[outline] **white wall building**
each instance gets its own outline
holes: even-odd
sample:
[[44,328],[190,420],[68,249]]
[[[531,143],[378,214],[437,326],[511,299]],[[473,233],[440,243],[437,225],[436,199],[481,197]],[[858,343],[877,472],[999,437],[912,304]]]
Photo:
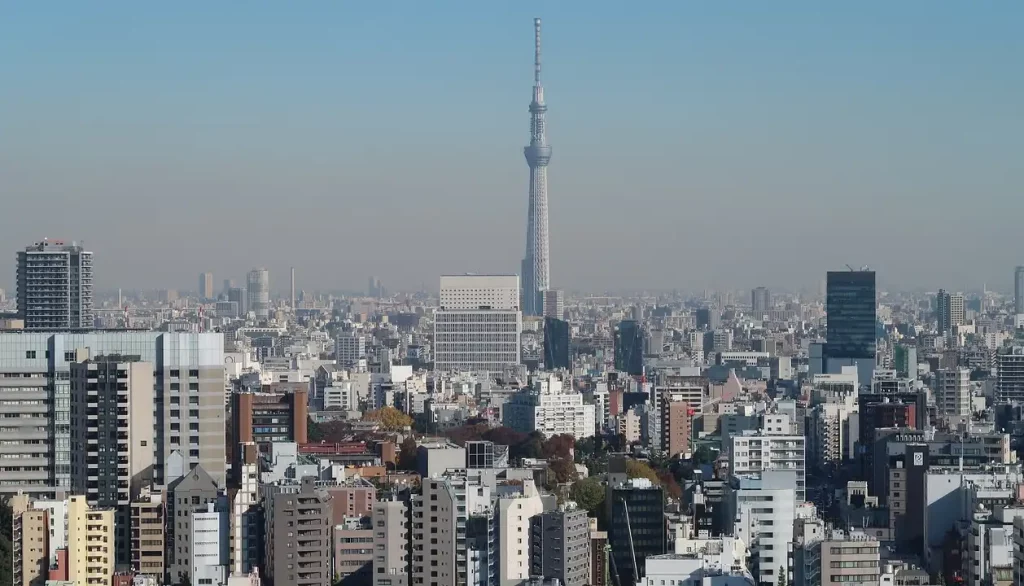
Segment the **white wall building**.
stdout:
[[790,471],[795,473],[795,481],[796,499],[802,502],[805,498],[805,437],[796,435],[771,435],[746,431],[739,435],[733,436],[730,454],[730,472],[735,476],[754,474],[769,471]]
[[794,521],[796,517],[796,492],[790,487],[795,482],[794,473],[768,472],[760,476],[734,479],[735,484],[727,490],[726,498],[733,521],[733,535],[747,544],[751,552],[751,566],[755,583],[779,584],[779,568],[784,568],[787,576],[793,575],[789,560],[789,546],[793,539]]
[[215,503],[208,503],[206,509],[193,512],[191,543],[192,549],[192,569],[191,576],[193,584],[207,584],[215,586],[226,584],[228,573],[230,541],[228,537],[229,529],[227,512],[216,510]]
[[520,369],[520,339],[522,328],[522,314],[519,307],[519,276],[467,275],[466,276],[441,276],[440,309],[434,313],[434,342],[435,370],[443,372],[503,372]]
[[572,435],[576,440],[594,436],[596,427],[595,405],[583,403],[583,395],[574,391],[564,392],[562,382],[553,375],[535,379],[534,387],[515,394],[503,408],[503,424],[522,432],[540,431],[548,437],[560,434]]
[[968,416],[971,411],[971,385],[969,369],[958,368],[956,369],[940,369],[935,372],[935,379],[934,398],[939,414],[950,416]]
[[497,503],[498,512],[499,586],[517,586],[530,577],[530,518],[543,512],[543,504],[532,479],[524,481],[522,495],[500,498]]
[[335,342],[336,362],[338,366],[345,368],[351,367],[359,363],[360,359],[365,358],[367,353],[366,344],[366,336],[359,332],[340,332],[337,337]]

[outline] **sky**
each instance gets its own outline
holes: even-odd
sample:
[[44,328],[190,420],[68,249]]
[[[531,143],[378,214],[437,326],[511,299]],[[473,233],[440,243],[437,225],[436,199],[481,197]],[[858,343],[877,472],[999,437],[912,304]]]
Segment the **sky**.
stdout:
[[549,172],[552,286],[574,290],[816,286],[828,269],[869,265],[882,283],[897,287],[1009,288],[1014,264],[1023,264],[1024,170],[1024,4],[1016,2],[569,2],[216,2],[150,3],[102,2],[24,2],[5,5],[0,26],[0,252],[0,287],[13,288],[15,251],[44,237],[82,241],[95,255],[97,289],[194,289],[200,271],[238,280],[254,265],[270,268],[272,289],[285,290],[291,265],[303,290],[362,289],[373,274],[391,289],[436,289],[440,273],[517,273],[524,249],[529,172],[521,150],[528,143],[534,16],[543,18],[543,74],[552,157]]

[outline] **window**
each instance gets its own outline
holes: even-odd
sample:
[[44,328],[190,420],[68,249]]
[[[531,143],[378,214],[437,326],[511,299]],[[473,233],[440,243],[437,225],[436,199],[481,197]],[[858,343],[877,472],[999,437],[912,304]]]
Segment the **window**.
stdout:
[[198,377],[199,375],[199,370],[197,369],[190,369],[189,372],[189,377]]
[[28,351],[26,351],[26,359],[35,359],[36,357],[36,351],[32,350]]
[[177,369],[172,369],[170,372],[170,376],[173,378],[177,378],[180,377],[180,371]]
[[64,355],[64,361],[67,362],[74,362],[75,360],[75,353],[73,352],[65,352]]

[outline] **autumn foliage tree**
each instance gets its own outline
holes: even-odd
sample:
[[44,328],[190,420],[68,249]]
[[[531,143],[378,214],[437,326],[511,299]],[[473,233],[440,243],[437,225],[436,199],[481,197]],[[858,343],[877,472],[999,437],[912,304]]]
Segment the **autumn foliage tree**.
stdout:
[[628,478],[646,478],[656,485],[660,485],[661,483],[655,470],[646,462],[640,460],[630,459],[626,461],[626,472]]
[[399,431],[412,426],[413,422],[412,418],[398,409],[388,406],[383,407],[383,408],[366,412],[362,417],[363,421],[370,421],[378,423],[384,431]]

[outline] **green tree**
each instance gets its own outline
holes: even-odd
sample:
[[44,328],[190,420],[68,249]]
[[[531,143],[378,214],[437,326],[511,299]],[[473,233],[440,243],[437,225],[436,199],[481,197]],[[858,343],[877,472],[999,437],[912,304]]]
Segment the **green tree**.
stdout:
[[307,423],[307,438],[310,443],[319,443],[325,439],[325,435],[321,425],[309,417]]
[[787,577],[786,572],[784,566],[780,566],[779,571],[779,577],[777,582],[777,586],[787,586]]
[[606,488],[596,478],[588,477],[577,481],[572,486],[570,490],[570,499],[576,502],[579,507],[584,509],[592,514],[596,514],[603,509],[604,502],[606,497]]
[[627,478],[647,478],[654,484],[659,485],[660,481],[656,472],[648,463],[640,460],[628,459],[626,463]]

